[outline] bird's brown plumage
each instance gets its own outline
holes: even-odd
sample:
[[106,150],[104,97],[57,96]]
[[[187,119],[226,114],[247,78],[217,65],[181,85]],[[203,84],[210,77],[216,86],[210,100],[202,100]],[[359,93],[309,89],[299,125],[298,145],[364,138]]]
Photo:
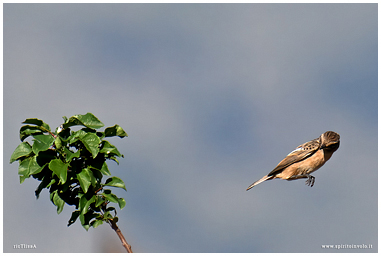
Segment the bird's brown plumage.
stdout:
[[247,190],[264,181],[276,178],[291,180],[303,178],[308,178],[306,183],[312,187],[314,183],[314,177],[309,174],[319,169],[325,162],[329,160],[333,153],[339,148],[340,142],[340,135],[332,131],[327,131],[320,136],[320,137],[305,143],[299,146],[285,157],[270,173],[259,180],[250,185]]

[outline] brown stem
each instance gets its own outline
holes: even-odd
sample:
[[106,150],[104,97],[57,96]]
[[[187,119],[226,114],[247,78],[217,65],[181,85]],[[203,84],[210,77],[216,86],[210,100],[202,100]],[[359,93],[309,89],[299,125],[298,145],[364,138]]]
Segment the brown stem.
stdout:
[[50,135],[54,137],[55,138],[58,136],[54,134],[50,131],[48,131]]
[[99,188],[99,189],[95,191],[95,195],[96,194],[102,189],[104,188],[102,187]]
[[58,136],[54,134],[49,130],[48,130],[45,128],[41,126],[39,126],[39,128],[44,130],[48,132],[52,137],[56,138]]
[[109,220],[108,222],[112,228],[116,232],[122,243],[123,247],[125,247],[125,249],[126,249],[128,253],[133,253],[131,247],[132,246],[128,244],[121,231],[114,221],[113,220]]

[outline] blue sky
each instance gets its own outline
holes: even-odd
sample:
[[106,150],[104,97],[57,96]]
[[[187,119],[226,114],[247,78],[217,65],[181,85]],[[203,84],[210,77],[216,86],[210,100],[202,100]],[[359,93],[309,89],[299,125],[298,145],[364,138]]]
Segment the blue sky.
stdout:
[[[33,193],[39,182],[29,179],[20,186],[17,174],[18,163],[10,165],[7,160],[19,143],[18,132],[24,119],[35,117],[43,120],[54,129],[62,123],[62,117],[92,112],[108,127],[117,123],[125,129],[130,137],[111,141],[125,157],[118,165],[109,163],[111,173],[126,181],[127,191],[116,191],[128,201],[126,207],[119,212],[119,226],[135,252],[206,252],[338,252],[320,248],[324,244],[372,244],[374,249],[343,249],[339,252],[377,252],[377,246],[377,63],[377,4],[4,4],[4,115],[4,252],[15,252],[13,244],[32,243],[38,247],[32,252],[99,252],[124,251],[116,235],[106,224],[85,232],[79,223],[65,227],[73,209],[68,206],[58,216],[46,190],[37,201]],[[266,182],[246,192],[249,185],[271,171],[281,159],[297,146],[319,136],[329,129],[341,134],[341,145],[330,161],[315,174],[316,180],[313,188],[305,186],[303,180],[289,182],[277,180]]]

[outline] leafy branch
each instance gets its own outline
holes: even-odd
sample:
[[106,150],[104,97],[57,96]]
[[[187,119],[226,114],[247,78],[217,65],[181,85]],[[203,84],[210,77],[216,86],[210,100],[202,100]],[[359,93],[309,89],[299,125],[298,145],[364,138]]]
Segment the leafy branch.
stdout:
[[[116,232],[127,252],[132,252],[131,247],[127,242],[116,224],[118,220],[116,209],[108,205],[115,202],[122,210],[126,204],[125,199],[116,197],[108,187],[117,187],[126,190],[125,184],[120,178],[113,176],[106,179],[105,183],[102,183],[103,175],[112,176],[105,160],[112,160],[119,164],[117,157],[123,157],[116,147],[104,138],[117,136],[123,138],[129,136],[118,124],[107,128],[103,132],[95,131],[105,125],[89,112],[85,115],[76,115],[69,118],[63,117],[64,123],[53,132],[50,130],[50,126],[37,118],[26,119],[20,129],[20,138],[21,142],[11,156],[10,163],[19,162],[18,173],[20,177],[20,184],[24,182],[26,178],[32,177],[40,181],[35,193],[37,199],[44,188],[49,189],[50,199],[57,208],[57,214],[61,213],[65,204],[74,205],[76,210],[73,211],[68,223],[69,227],[79,218],[82,226],[87,230],[91,227],[95,228],[105,222],[109,223],[112,229]],[[80,130],[72,131],[71,126],[84,126]],[[30,135],[33,139],[31,144],[26,140]]]

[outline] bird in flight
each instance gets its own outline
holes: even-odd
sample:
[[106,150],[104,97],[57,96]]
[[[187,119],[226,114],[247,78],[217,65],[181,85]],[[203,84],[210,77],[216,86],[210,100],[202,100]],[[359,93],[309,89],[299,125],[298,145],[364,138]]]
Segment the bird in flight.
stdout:
[[312,187],[315,181],[315,177],[309,174],[317,170],[325,164],[325,162],[329,160],[334,152],[339,148],[340,142],[340,136],[338,133],[331,131],[327,131],[317,138],[301,145],[291,152],[267,175],[250,185],[246,190],[250,189],[264,181],[278,178],[288,180],[307,178],[306,185]]

